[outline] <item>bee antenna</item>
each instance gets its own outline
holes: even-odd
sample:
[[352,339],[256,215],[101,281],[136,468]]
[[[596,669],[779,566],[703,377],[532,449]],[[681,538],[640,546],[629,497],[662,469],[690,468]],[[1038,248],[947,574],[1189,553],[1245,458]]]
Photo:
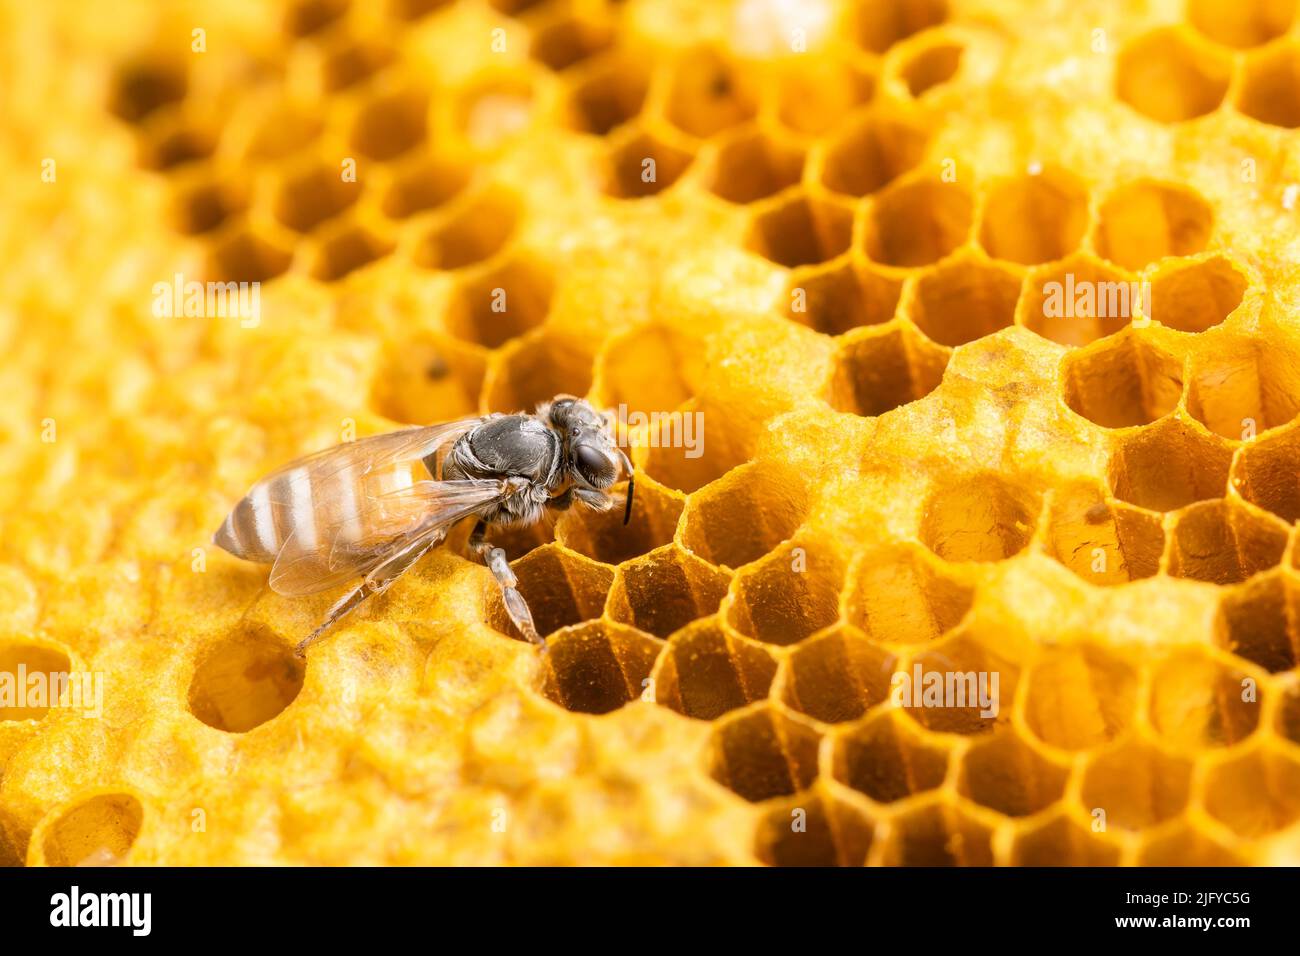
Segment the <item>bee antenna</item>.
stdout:
[[625,526],[629,523],[631,514],[634,494],[634,470],[630,460],[625,452],[619,448],[619,453],[628,478],[628,485],[623,523]]

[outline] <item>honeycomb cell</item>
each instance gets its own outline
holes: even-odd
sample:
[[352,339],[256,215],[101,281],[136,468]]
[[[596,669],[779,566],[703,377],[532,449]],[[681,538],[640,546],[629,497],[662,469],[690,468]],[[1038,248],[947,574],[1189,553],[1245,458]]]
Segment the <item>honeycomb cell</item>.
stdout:
[[1148,424],[1169,414],[1178,404],[1183,386],[1182,361],[1161,348],[1138,330],[1131,329],[1123,334],[1110,337],[1064,356],[1061,378],[1064,401],[1073,412],[1102,427],[1115,429]]
[[1277,731],[1290,743],[1300,745],[1300,688],[1293,684],[1285,690],[1282,699],[1282,703],[1278,710]]
[[1217,256],[1194,262],[1175,262],[1159,268],[1151,281],[1151,319],[1166,327],[1189,333],[1203,332],[1223,322],[1241,303],[1248,284],[1246,278],[1226,259]]
[[322,93],[331,94],[353,87],[367,80],[391,64],[395,58],[394,50],[386,43],[370,38],[343,36],[336,41],[329,43],[327,49],[323,50],[315,67],[316,85]]
[[289,268],[292,258],[292,253],[245,225],[240,225],[214,245],[209,255],[207,271],[210,280],[225,282],[266,282],[285,272]]
[[589,70],[584,64],[582,77],[573,82],[568,100],[568,121],[573,128],[580,132],[603,136],[636,117],[640,113],[647,94],[649,82],[648,71],[637,62],[619,56],[609,56],[593,61]]
[[482,152],[490,152],[505,146],[527,129],[533,120],[536,89],[533,76],[522,68],[515,71],[487,75],[472,82],[458,93],[452,113],[456,129],[472,149]]
[[844,571],[837,557],[824,547],[805,546],[791,543],[781,547],[760,561],[746,566],[735,576],[728,620],[740,633],[766,643],[781,645],[795,644],[838,618],[838,592]]
[[706,359],[705,344],[701,339],[677,329],[658,324],[646,324],[610,337],[598,357],[598,386],[604,405],[615,412],[618,427],[627,431],[623,439],[631,447],[647,442],[654,433],[653,414],[669,413],[685,404],[697,393],[704,378]]
[[1012,557],[1027,546],[1033,534],[1041,503],[1037,493],[996,473],[986,472],[955,480],[944,480],[925,502],[919,533],[921,542],[937,555],[949,561],[997,561]]
[[1113,451],[1108,472],[1110,486],[1115,497],[1132,505],[1154,511],[1170,511],[1185,507],[1195,502],[1220,498],[1225,494],[1233,451],[1223,438],[1205,433],[1178,417],[1170,417],[1123,437]]
[[195,665],[188,691],[188,706],[191,714],[206,725],[230,733],[245,733],[276,717],[294,701],[302,688],[305,671],[304,661],[294,655],[292,647],[273,632],[259,625],[245,625],[211,643],[202,651]]
[[623,524],[624,508],[616,507],[604,512],[597,512],[577,505],[559,518],[556,527],[557,538],[567,547],[594,560],[614,565],[645,555],[671,543],[678,520],[683,508],[683,500],[652,481],[638,481],[634,496],[634,504],[628,524]]
[[832,772],[835,778],[880,803],[889,803],[942,786],[948,771],[948,751],[896,711],[885,710],[869,718],[863,723],[835,734],[832,756]]
[[706,138],[751,119],[756,114],[756,95],[750,80],[730,61],[713,49],[701,48],[686,52],[673,64],[666,95],[665,116],[676,127],[695,137]]
[[140,144],[139,163],[142,167],[168,173],[178,167],[210,157],[216,147],[217,134],[207,127],[181,115],[170,115],[164,119],[160,117],[158,122],[151,121]]
[[674,184],[690,166],[694,158],[691,152],[666,140],[662,135],[646,131],[635,131],[633,135],[614,145],[608,156],[603,188],[608,195],[621,199],[639,199],[657,195]]
[[1289,529],[1275,517],[1260,515],[1229,499],[1199,502],[1177,515],[1172,531],[1168,573],[1175,577],[1184,577],[1221,585],[1240,583],[1255,574],[1275,566],[1279,563],[1286,548]]
[[1213,229],[1214,213],[1208,202],[1195,191],[1179,184],[1149,179],[1141,179],[1126,183],[1112,191],[1100,206],[1095,245],[1101,255],[1124,268],[1136,270],[1164,257],[1193,255],[1205,250]]
[[762,557],[794,534],[806,516],[808,504],[804,478],[793,469],[778,462],[765,460],[742,464],[691,496],[686,503],[682,542],[687,549],[705,560],[724,567],[738,568]]
[[881,861],[888,866],[991,866],[993,862],[991,843],[992,834],[988,827],[963,809],[944,802],[909,809],[893,819]]
[[756,211],[747,231],[745,242],[746,248],[779,265],[791,268],[824,262],[846,252],[851,241],[853,212],[848,205],[800,192],[776,199]]
[[552,282],[549,270],[541,264],[522,256],[516,256],[487,271],[459,281],[449,303],[445,319],[447,330],[459,339],[489,348],[496,348],[542,324],[549,310],[552,292]]
[[1047,169],[1039,172],[1002,180],[991,185],[986,195],[979,232],[979,242],[992,257],[1026,265],[1034,265],[1063,258],[1077,249],[1088,227],[1088,189],[1079,177],[1064,169]]
[[883,324],[893,316],[902,290],[902,281],[873,266],[850,259],[841,259],[821,266],[811,267],[792,276],[783,299],[784,314],[794,321],[827,335],[840,335],[854,328]]
[[829,189],[849,196],[860,197],[879,191],[916,166],[922,158],[927,140],[926,129],[907,117],[879,109],[872,109],[842,127],[827,144],[820,161],[820,182]]
[[785,867],[862,866],[870,849],[874,831],[871,822],[857,809],[828,795],[815,792],[805,797],[795,797],[772,808],[763,815],[756,831],[754,853],[766,865]]
[[642,696],[656,658],[662,649],[662,643],[636,629],[604,621],[593,621],[560,630],[547,639],[546,669],[540,689],[545,696],[569,711],[593,714],[609,713]]
[[546,0],[489,0],[490,5],[499,12],[508,16],[515,17],[542,5]]
[[963,630],[958,630],[916,654],[909,666],[892,676],[891,703],[902,708],[913,721],[933,732],[970,736],[989,732],[1009,719],[1020,668],[1012,661],[998,654]]
[[1300,371],[1287,352],[1251,340],[1241,344],[1224,343],[1212,350],[1194,352],[1189,364],[1187,406],[1188,412],[1211,431],[1230,440],[1252,440],[1256,434],[1291,422],[1300,412]]
[[404,21],[416,21],[450,4],[454,0],[390,0],[389,7],[392,15]]
[[1218,43],[1233,48],[1244,49],[1264,44],[1287,32],[1295,13],[1295,0],[1245,0],[1241,2],[1229,2],[1225,0],[1189,0],[1187,7],[1187,19],[1201,34]]
[[58,817],[45,827],[41,848],[45,865],[59,867],[116,865],[126,860],[144,822],[144,808],[138,799],[131,794],[110,792],[95,795],[61,811]]
[[555,71],[562,71],[605,50],[613,42],[613,31],[610,25],[602,20],[591,17],[575,15],[563,15],[538,25],[532,33],[529,52],[532,57]]
[[628,624],[659,637],[665,637],[695,620],[714,613],[727,591],[731,576],[673,545],[668,545],[619,565],[608,603],[608,615],[613,620]]
[[138,124],[162,108],[183,101],[188,91],[188,79],[183,63],[161,56],[143,56],[122,64],[111,79],[107,107],[116,116],[129,123]]
[[1254,732],[1259,722],[1260,694],[1253,678],[1241,671],[1230,668],[1208,652],[1197,649],[1174,652],[1157,667],[1152,676],[1148,705],[1149,717],[1152,725],[1165,743],[1181,752],[1192,752],[1212,747],[1226,747],[1242,741]]
[[324,119],[297,103],[272,101],[258,106],[245,128],[236,127],[227,129],[227,134],[236,133],[230,152],[232,161],[259,164],[275,163],[286,159],[319,138],[325,126]]
[[1135,865],[1152,867],[1161,866],[1216,867],[1240,866],[1243,862],[1239,856],[1194,826],[1185,824],[1171,830],[1165,830],[1140,847]]
[[1065,346],[1082,346],[1121,331],[1130,324],[1143,297],[1143,287],[1133,275],[1115,269],[1088,253],[1078,253],[1059,263],[1032,270],[1024,282],[1024,291],[1018,307],[1018,323],[1040,335]]
[[299,233],[307,233],[351,207],[359,198],[362,187],[355,181],[349,182],[344,179],[340,169],[319,161],[288,174],[277,185],[272,206],[275,217],[285,225]]
[[943,22],[948,16],[947,0],[859,0],[853,5],[851,24],[854,40],[868,52],[883,53],[896,43],[920,31]]
[[1295,479],[1300,472],[1300,425],[1293,423],[1242,448],[1233,468],[1233,484],[1243,499],[1277,515],[1287,522],[1294,523],[1300,519],[1300,483]]
[[[40,675],[49,693],[55,696],[64,676],[71,674],[72,668],[68,655],[53,645],[43,641],[11,637],[0,640],[0,682],[14,690],[27,688],[29,678]],[[59,700],[40,700],[24,694],[0,704],[0,722],[38,720],[46,714],[51,706],[58,706]]]
[[878,416],[924,397],[940,385],[949,357],[949,351],[932,343],[906,326],[893,325],[875,329],[865,329],[845,336],[836,351],[832,375],[828,388],[828,402],[838,411],[867,416]]
[[932,642],[960,622],[972,604],[974,590],[947,567],[913,546],[902,545],[863,552],[850,563],[844,603],[846,619],[874,641],[892,644],[918,644]]
[[1240,91],[1237,96],[1236,107],[1243,114],[1266,124],[1289,129],[1300,127],[1300,47],[1293,43],[1287,43],[1277,48],[1250,55],[1246,58]]
[[378,413],[395,422],[423,425],[441,421],[449,421],[476,413],[486,367],[484,357],[476,349],[434,333],[417,333],[397,341],[386,350],[372,384],[370,401]]
[[1090,756],[1086,762],[1080,798],[1089,814],[1104,810],[1106,825],[1136,831],[1155,826],[1182,813],[1188,803],[1191,785],[1192,762],[1167,754],[1145,742],[1129,741],[1118,747]]
[[1288,671],[1300,665],[1300,595],[1293,580],[1289,575],[1279,572],[1259,576],[1224,594],[1221,600],[1216,621],[1215,636],[1216,644],[1228,652],[1275,673]]
[[1045,809],[1062,798],[1069,773],[1067,765],[1046,758],[1026,742],[1013,730],[1007,729],[978,740],[962,755],[957,772],[957,789],[960,794],[978,804],[1010,817],[1024,817]]
[[814,729],[765,704],[757,708],[722,718],[713,729],[709,757],[709,772],[714,779],[748,801],[757,802],[776,797],[792,795],[810,786],[817,776],[817,757],[820,738]]
[[730,634],[719,625],[714,616],[688,625],[671,637],[655,671],[655,699],[658,703],[694,719],[711,720],[767,697],[777,666],[771,654],[761,646]]
[[958,42],[938,38],[921,46],[900,65],[899,74],[913,97],[920,97],[931,89],[951,80],[960,67],[964,47]]
[[875,262],[898,267],[916,267],[928,265],[941,259],[968,240],[972,222],[972,201],[964,186],[929,178],[915,178],[896,182],[876,196],[870,208],[865,233],[865,251]]
[[1141,114],[1162,123],[1172,123],[1189,120],[1211,113],[1219,107],[1227,90],[1231,71],[1231,60],[1207,44],[1195,42],[1176,27],[1167,27],[1152,31],[1130,42],[1120,51],[1116,68],[1116,90],[1119,98]]
[[201,235],[215,231],[228,220],[247,209],[247,198],[241,186],[204,174],[178,188],[172,204],[172,224],[177,231],[187,235]]
[[466,164],[447,158],[435,155],[422,157],[415,162],[405,166],[396,174],[387,188],[381,201],[381,211],[390,218],[401,219],[441,207],[461,192],[470,181],[472,171]]
[[802,174],[804,158],[803,150],[754,128],[748,128],[722,142],[714,154],[705,182],[710,191],[727,201],[737,204],[747,204],[763,199],[799,182]]
[[488,411],[511,413],[523,410],[530,410],[560,394],[584,394],[590,389],[593,357],[587,350],[589,344],[542,326],[507,344],[488,372],[484,387],[483,401]]
[[856,629],[843,626],[832,626],[795,647],[784,661],[783,702],[794,710],[826,723],[840,723],[863,717],[871,708],[888,700],[891,676],[896,668],[897,658],[894,654],[871,643]]
[[1119,863],[1120,849],[1107,841],[1102,835],[1082,826],[1062,813],[1055,813],[1032,825],[1016,832],[1010,853],[1010,864],[1016,866],[1050,867],[1055,866],[1113,866]]
[[1038,739],[1051,746],[1068,751],[1084,751],[1103,746],[1119,737],[1133,722],[1136,710],[1138,678],[1132,667],[1120,657],[1104,649],[1087,644],[1051,649],[1027,670],[1024,715],[1027,726]]
[[324,281],[336,281],[389,255],[394,250],[394,243],[370,228],[357,223],[348,223],[321,239],[312,258],[311,275]]
[[284,15],[283,30],[292,37],[304,37],[319,33],[338,21],[346,14],[349,6],[348,0],[295,0],[288,6]]
[[806,136],[819,136],[832,132],[854,108],[870,100],[875,90],[875,77],[856,65],[829,59],[818,58],[810,63],[803,57],[801,62],[782,71],[774,80],[775,117],[787,129]]
[[488,526],[485,538],[495,546],[502,548],[511,562],[518,560],[538,548],[551,543],[555,540],[554,527],[543,521],[532,525],[520,525],[514,526],[494,525]]
[[351,145],[365,156],[380,162],[392,160],[423,142],[427,133],[427,113],[429,104],[427,95],[420,90],[402,90],[375,97],[363,106],[354,120],[350,136]]
[[985,262],[970,256],[951,259],[919,278],[911,304],[910,317],[926,336],[941,345],[955,347],[997,332],[1013,323],[1021,286],[1021,278],[1015,271],[999,264]]
[[471,197],[449,216],[425,234],[414,250],[414,260],[418,265],[432,269],[452,270],[466,267],[490,258],[504,247],[516,230],[521,214],[520,201],[511,192],[496,188],[491,188]]
[[1258,748],[1213,766],[1208,771],[1203,798],[1206,811],[1240,837],[1251,838],[1263,837],[1290,826],[1300,815],[1300,762],[1269,749]]
[[[545,637],[563,628],[600,618],[613,578],[612,569],[571,552],[555,544],[545,544],[511,563],[511,567],[517,577],[519,590],[528,604],[539,634]],[[492,581],[489,585],[488,623],[502,633],[524,640],[514,627],[501,599],[499,588]]]
[[673,416],[660,420],[658,428],[651,426],[646,442],[643,465],[645,473],[667,487],[690,494],[742,464],[750,457],[743,444],[742,436],[728,433],[725,428],[709,427],[707,443],[704,439],[706,421],[715,423],[736,421],[725,409],[692,399],[680,407]]
[[1090,485],[1064,487],[1054,490],[1049,508],[1046,549],[1049,554],[1084,580],[1097,585],[1116,585],[1156,575],[1164,548],[1164,534],[1160,515],[1105,498]]

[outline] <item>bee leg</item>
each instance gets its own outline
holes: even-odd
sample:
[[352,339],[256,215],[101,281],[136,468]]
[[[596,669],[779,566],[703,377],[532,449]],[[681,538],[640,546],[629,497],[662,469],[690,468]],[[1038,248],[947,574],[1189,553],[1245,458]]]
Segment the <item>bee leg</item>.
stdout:
[[469,550],[489,568],[501,589],[503,603],[512,622],[525,638],[545,650],[547,645],[538,633],[527,603],[517,588],[517,578],[510,567],[504,550],[494,546],[485,539],[487,524],[480,518],[471,534],[468,543]]

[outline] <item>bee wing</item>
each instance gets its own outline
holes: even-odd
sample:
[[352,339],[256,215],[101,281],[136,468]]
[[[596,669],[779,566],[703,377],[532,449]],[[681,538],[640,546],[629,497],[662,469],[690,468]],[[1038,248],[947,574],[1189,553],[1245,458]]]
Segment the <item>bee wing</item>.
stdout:
[[350,468],[358,479],[392,464],[422,459],[442,447],[449,445],[483,420],[479,417],[470,417],[433,425],[413,427],[366,437],[320,450],[297,459],[273,472],[268,478],[295,473],[294,477],[318,483]]
[[319,592],[368,574],[394,554],[420,540],[445,533],[453,524],[508,495],[509,483],[495,478],[482,480],[420,481],[407,487],[371,495],[351,512],[336,507],[337,503],[321,502],[315,529],[296,528],[285,541],[270,572],[270,585],[277,593],[293,596]]

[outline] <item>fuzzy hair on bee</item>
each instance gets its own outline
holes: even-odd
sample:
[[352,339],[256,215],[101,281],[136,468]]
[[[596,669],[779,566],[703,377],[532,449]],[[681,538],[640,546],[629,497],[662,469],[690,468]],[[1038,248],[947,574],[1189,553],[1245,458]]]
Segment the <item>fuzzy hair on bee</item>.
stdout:
[[327,611],[323,623],[297,646],[300,655],[345,615],[373,596],[381,593],[432,548],[443,542],[452,526],[472,516],[476,520],[467,545],[470,555],[486,564],[499,585],[509,617],[524,637],[545,649],[503,550],[486,541],[488,527],[530,525],[575,505],[604,512],[616,503],[609,489],[623,477],[628,481],[623,524],[630,519],[634,489],[633,466],[616,441],[611,420],[582,399],[562,394],[538,406],[535,413],[494,414],[377,435],[325,449],[292,462],[259,480],[232,510],[214,536],[214,543],[239,558],[272,565],[269,582],[277,593],[294,596],[320,592],[361,579]]

